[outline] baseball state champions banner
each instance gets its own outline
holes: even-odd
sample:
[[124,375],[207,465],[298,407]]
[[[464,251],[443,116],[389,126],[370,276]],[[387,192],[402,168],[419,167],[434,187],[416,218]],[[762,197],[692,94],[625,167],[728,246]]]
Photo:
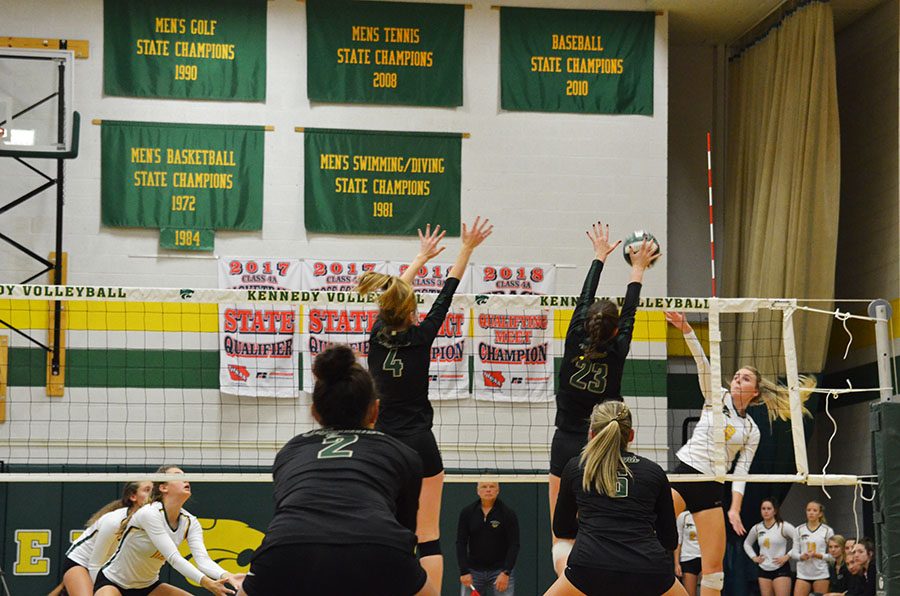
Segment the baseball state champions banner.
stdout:
[[307,230],[313,232],[356,234],[413,235],[427,224],[440,224],[452,237],[460,234],[461,155],[461,135],[455,134],[319,129],[306,128],[304,132],[305,224]]
[[161,228],[162,247],[193,250],[212,250],[212,234],[215,229],[260,230],[262,222],[264,143],[264,128],[258,126],[209,125],[111,121],[103,120],[101,135],[101,222],[108,226]]
[[[304,260],[302,267],[303,277],[302,286],[304,290],[325,292],[329,305],[310,305],[305,308],[302,347],[305,357],[309,358],[310,367],[316,356],[334,343],[348,344],[357,354],[362,365],[366,367],[370,333],[378,314],[378,306],[366,297],[354,293],[358,277],[368,271],[387,273],[387,263],[382,261],[340,260]],[[312,391],[314,380],[312,373],[304,375],[304,391]]]
[[501,56],[501,108],[509,110],[653,115],[653,70],[655,13],[644,12],[509,8],[502,7],[500,16]]
[[[295,397],[299,395],[299,377],[300,316],[298,307],[285,304],[272,305],[245,303],[245,304],[219,304],[220,330],[220,392],[233,395],[259,397]],[[225,289],[300,290],[301,286],[300,260],[291,259],[223,258],[219,262],[219,287]]]
[[108,95],[173,98],[253,101],[264,101],[266,90],[266,0],[104,0],[104,92]]
[[331,0],[307,0],[307,91],[309,100],[324,102],[351,102],[437,106],[462,106],[464,5]]

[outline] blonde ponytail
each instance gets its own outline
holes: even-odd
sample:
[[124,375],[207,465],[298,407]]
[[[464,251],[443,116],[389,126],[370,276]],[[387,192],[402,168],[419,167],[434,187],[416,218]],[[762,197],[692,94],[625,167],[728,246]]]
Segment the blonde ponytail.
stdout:
[[408,326],[410,315],[416,311],[416,298],[411,284],[398,277],[370,271],[363,274],[358,278],[356,291],[362,295],[374,292],[381,292],[377,299],[380,310],[379,316],[388,329],[402,329]]
[[582,485],[584,491],[588,492],[593,488],[596,492],[612,497],[616,495],[617,479],[621,473],[631,474],[621,454],[627,446],[632,428],[632,420],[630,411],[624,403],[616,401],[608,401],[597,405],[593,409],[590,421],[591,438],[579,457],[584,469]]
[[[763,377],[757,368],[750,366],[743,367],[752,372],[756,377],[759,394],[757,399],[767,407],[770,422],[777,420],[789,421],[791,417],[789,389],[785,386],[771,381]],[[800,383],[800,396],[803,415],[812,417],[810,411],[806,408],[805,403],[811,395],[811,391],[817,384],[815,378],[801,375],[799,379]]]

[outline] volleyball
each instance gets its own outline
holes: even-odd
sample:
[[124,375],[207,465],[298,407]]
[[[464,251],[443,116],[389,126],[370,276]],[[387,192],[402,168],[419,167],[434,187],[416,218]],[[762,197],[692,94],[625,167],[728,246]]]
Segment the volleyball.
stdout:
[[[658,240],[650,233],[644,230],[635,230],[627,236],[623,244],[623,253],[626,261],[630,266],[631,262],[630,250],[636,251],[639,250],[645,238],[646,239],[654,244],[656,253],[660,252],[660,246]],[[652,267],[653,263],[649,265]]]

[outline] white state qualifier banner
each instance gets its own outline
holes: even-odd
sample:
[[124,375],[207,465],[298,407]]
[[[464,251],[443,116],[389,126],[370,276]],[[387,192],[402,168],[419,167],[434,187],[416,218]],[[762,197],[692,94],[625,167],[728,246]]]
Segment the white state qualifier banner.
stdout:
[[[483,400],[515,402],[545,402],[553,399],[554,366],[554,345],[552,325],[552,312],[550,308],[518,308],[513,311],[499,311],[494,308],[477,306],[473,309],[474,349],[474,398]],[[555,290],[556,266],[544,264],[478,264],[473,267],[473,294],[546,295],[553,294]]]
[[[469,394],[469,358],[471,354],[470,321],[470,308],[451,305],[444,323],[432,345],[429,373],[429,400],[451,400],[467,398]],[[440,292],[452,267],[449,263],[430,263],[420,268],[415,277],[412,284],[417,294],[430,294],[435,295]],[[471,294],[471,268],[467,268],[456,291],[457,294]],[[389,274],[401,276],[408,268],[408,264],[397,262],[389,262]],[[427,306],[423,305],[419,306],[419,318],[423,320],[430,308],[430,301]]]
[[312,362],[317,355],[335,343],[347,344],[355,351],[361,364],[366,367],[370,332],[378,314],[377,304],[367,302],[366,297],[355,294],[358,277],[368,270],[387,274],[388,267],[386,261],[364,260],[337,260],[309,259],[302,262],[302,290],[323,291],[329,303],[322,305],[308,305],[304,311],[304,322],[301,344],[304,355],[310,362],[304,365],[304,390],[312,392],[314,380],[311,370]]
[[[219,304],[220,372],[220,392],[233,395],[257,397],[297,397],[299,393],[299,307],[286,304],[266,305],[249,303]],[[294,259],[222,257],[219,261],[219,287],[225,289],[260,290],[301,290],[300,260]]]

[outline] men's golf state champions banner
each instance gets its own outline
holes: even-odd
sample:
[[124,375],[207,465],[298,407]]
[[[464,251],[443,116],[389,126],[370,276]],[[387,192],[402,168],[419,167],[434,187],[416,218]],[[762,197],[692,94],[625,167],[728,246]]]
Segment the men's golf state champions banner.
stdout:
[[[358,277],[368,271],[387,273],[387,263],[383,261],[343,260],[311,260],[304,260],[302,267],[303,277],[302,286],[304,290],[319,292],[330,302],[326,305],[310,305],[305,307],[302,346],[304,357],[308,357],[310,365],[317,355],[335,343],[347,344],[356,352],[362,365],[367,366],[366,358],[368,353],[369,335],[378,314],[378,306],[366,296],[360,296],[354,292]],[[312,391],[314,380],[312,373],[304,375],[304,391]]]
[[104,0],[104,91],[107,95],[220,100],[264,101],[266,90],[266,22],[267,0]]
[[311,232],[355,234],[414,235],[429,223],[439,223],[452,237],[460,234],[461,155],[461,134],[320,129],[305,128],[304,132],[305,226]]
[[635,12],[514,8],[502,7],[500,11],[501,65],[501,107],[506,110],[653,115],[653,71],[655,14],[651,12]]
[[[299,395],[299,380],[300,314],[299,307],[286,304],[269,305],[267,304],[219,304],[220,372],[220,392],[233,395],[259,397],[295,397]],[[219,288],[230,289],[301,290],[301,263],[298,259],[222,258],[219,262]]]
[[160,228],[162,247],[191,250],[211,250],[214,229],[259,230],[262,224],[264,128],[260,126],[211,125],[110,121],[104,120],[102,124],[101,213],[102,224],[109,226]]
[[307,91],[309,100],[324,102],[351,102],[437,106],[462,106],[464,5],[328,0],[307,0]]

